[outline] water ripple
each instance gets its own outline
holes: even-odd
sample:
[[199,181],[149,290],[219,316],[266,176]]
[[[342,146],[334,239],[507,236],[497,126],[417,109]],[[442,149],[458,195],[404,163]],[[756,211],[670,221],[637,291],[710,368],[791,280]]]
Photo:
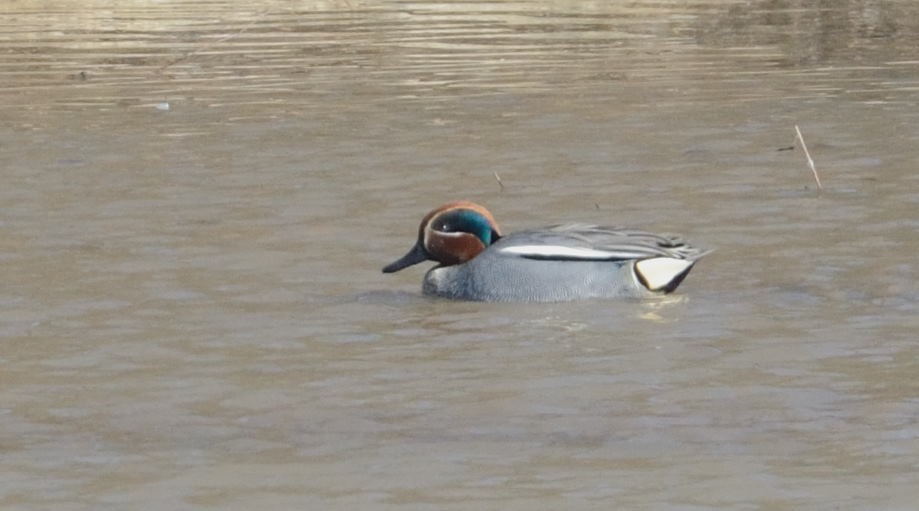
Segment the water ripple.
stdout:
[[[235,2],[221,1],[194,4],[177,0],[123,5],[101,0],[46,9],[29,2],[13,3],[0,13],[0,70],[7,79],[0,87],[0,107],[7,110],[150,104],[167,99],[194,97],[207,103],[209,96],[232,90],[241,104],[264,104],[280,97],[295,105],[311,98],[369,87],[386,87],[399,97],[549,91],[562,87],[583,89],[586,93],[613,92],[622,82],[669,92],[673,103],[703,100],[714,87],[724,92],[722,98],[745,101],[802,93],[819,96],[866,94],[869,101],[887,101],[884,91],[919,91],[917,82],[900,80],[896,73],[916,61],[882,54],[886,49],[916,44],[911,19],[919,19],[919,7],[909,2],[896,3],[893,12],[913,15],[893,18],[842,6],[817,12],[776,7],[766,2],[707,1],[679,7],[667,3],[634,2],[627,5],[557,1],[432,3],[408,1],[369,5],[357,2],[323,2],[308,10],[273,1],[256,2],[241,10]],[[817,33],[803,30],[781,37],[769,34],[772,27],[816,23]],[[781,76],[787,87],[769,92],[756,84],[770,75]],[[853,57],[880,63],[867,66],[836,67],[837,61]],[[826,63],[823,67],[795,69],[798,62]],[[856,24],[861,31],[839,32],[840,23]],[[844,45],[835,44],[840,32],[853,39]],[[210,104],[219,108],[234,103],[223,99]],[[834,53],[822,48],[832,41]]]

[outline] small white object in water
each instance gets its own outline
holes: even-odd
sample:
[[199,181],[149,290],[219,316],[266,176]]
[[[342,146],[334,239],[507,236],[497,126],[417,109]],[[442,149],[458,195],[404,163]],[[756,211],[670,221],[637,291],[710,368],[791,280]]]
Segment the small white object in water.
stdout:
[[160,102],[155,105],[155,108],[160,111],[169,111],[170,109],[170,103],[168,102]]

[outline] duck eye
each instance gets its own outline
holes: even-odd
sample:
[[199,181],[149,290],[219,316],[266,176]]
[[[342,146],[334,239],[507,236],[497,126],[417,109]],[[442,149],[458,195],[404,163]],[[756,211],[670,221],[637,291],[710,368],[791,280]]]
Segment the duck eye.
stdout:
[[484,217],[475,212],[464,210],[455,210],[444,214],[434,222],[433,227],[437,231],[445,233],[469,233],[482,239],[487,232],[482,232],[486,229],[490,230],[491,226]]
[[453,222],[445,220],[440,222],[437,228],[438,231],[443,232],[454,232],[457,230]]

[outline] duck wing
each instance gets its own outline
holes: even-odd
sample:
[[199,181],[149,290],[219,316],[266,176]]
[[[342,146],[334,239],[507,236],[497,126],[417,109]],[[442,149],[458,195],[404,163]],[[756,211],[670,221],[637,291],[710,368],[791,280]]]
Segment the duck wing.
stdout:
[[638,260],[662,257],[667,258],[694,261],[709,252],[691,246],[677,236],[655,234],[637,229],[580,224],[565,224],[538,229],[523,231],[506,236],[499,241],[496,247],[502,254],[531,259],[548,260],[615,261]]

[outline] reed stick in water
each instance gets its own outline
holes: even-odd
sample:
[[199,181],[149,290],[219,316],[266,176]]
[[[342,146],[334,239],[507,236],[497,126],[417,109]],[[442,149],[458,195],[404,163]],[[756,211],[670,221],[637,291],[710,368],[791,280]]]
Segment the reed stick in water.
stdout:
[[501,178],[498,174],[497,171],[494,171],[493,174],[495,178],[499,185],[501,191],[504,191],[505,187]]
[[795,128],[797,134],[797,138],[799,141],[807,159],[808,164],[812,172],[819,190],[823,189],[820,179],[813,160],[810,155],[803,137],[798,125],[796,123]]

